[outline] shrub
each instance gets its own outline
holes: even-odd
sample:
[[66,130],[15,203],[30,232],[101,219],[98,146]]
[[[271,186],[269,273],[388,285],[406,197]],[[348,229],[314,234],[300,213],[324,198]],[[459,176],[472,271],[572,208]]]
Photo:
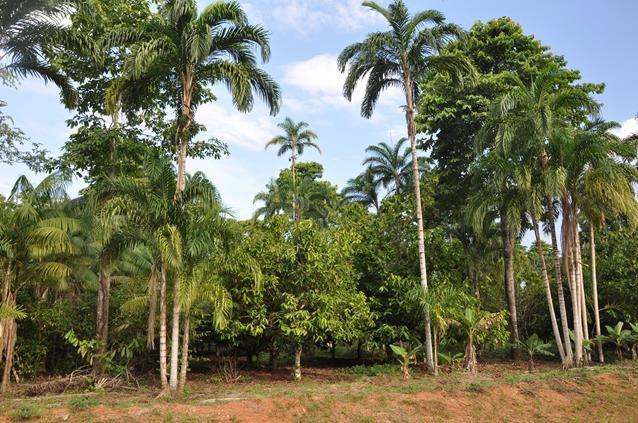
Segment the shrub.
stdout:
[[10,415],[10,419],[14,421],[23,421],[35,419],[39,418],[41,415],[40,411],[36,407],[28,405],[24,405],[16,408]]
[[98,405],[98,401],[94,398],[89,396],[82,396],[78,397],[75,397],[70,400],[68,404],[69,409],[76,412]]

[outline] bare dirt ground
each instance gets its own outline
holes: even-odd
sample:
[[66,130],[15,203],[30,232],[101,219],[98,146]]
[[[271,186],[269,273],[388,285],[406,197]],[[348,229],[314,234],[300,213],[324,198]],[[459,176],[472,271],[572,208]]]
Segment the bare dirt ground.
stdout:
[[116,391],[72,393],[31,398],[17,397],[0,400],[0,421],[14,421],[18,418],[16,410],[26,406],[40,421],[101,422],[186,422],[229,421],[252,422],[326,422],[345,421],[349,422],[512,421],[599,421],[638,422],[638,365],[630,362],[622,366],[596,367],[562,372],[552,364],[542,364],[537,372],[527,373],[524,363],[501,362],[482,365],[477,376],[458,371],[432,377],[416,371],[411,381],[402,381],[396,372],[373,376],[331,368],[306,368],[303,381],[296,383],[288,380],[286,369],[275,375],[262,371],[250,371],[238,383],[226,384],[205,375],[195,375],[185,396],[171,401],[156,399],[157,390],[150,387],[132,390],[121,388]]

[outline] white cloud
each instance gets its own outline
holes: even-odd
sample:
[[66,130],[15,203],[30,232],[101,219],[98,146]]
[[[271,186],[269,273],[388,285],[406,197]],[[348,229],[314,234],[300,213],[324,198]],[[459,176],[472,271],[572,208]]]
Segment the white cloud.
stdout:
[[[343,84],[347,75],[338,71],[337,64],[337,56],[333,54],[321,54],[305,60],[292,63],[284,66],[283,83],[299,90],[303,97],[288,96],[283,103],[295,110],[305,109],[310,111],[326,107],[333,108],[350,108],[358,112],[363,96],[364,88],[366,84],[365,80],[360,81],[350,103],[343,95]],[[402,103],[403,95],[399,89],[392,88],[380,94],[379,105],[397,109]]]
[[238,112],[230,108],[225,108],[216,103],[210,103],[200,107],[197,112],[197,121],[207,127],[206,136],[216,137],[232,146],[234,145],[247,150],[263,150],[265,143],[277,133],[277,129],[274,123],[268,116],[267,111],[259,110],[249,113],[244,113]]
[[375,23],[381,22],[382,18],[379,14],[361,6],[361,0],[261,0],[257,3],[243,3],[247,10],[252,11],[251,16],[256,16],[262,21],[265,14],[282,28],[293,31],[300,35],[305,36],[329,26],[347,31],[354,31]]
[[613,134],[621,138],[625,138],[629,136],[634,134],[638,134],[638,118],[630,118],[621,123],[621,127],[611,130]]

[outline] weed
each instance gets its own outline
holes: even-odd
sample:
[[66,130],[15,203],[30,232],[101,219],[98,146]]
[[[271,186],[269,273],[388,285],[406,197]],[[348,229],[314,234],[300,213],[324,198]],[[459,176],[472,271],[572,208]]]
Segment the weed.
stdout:
[[493,385],[493,383],[488,381],[480,380],[476,381],[474,381],[469,383],[466,388],[467,391],[472,392],[478,393],[482,392]]
[[28,405],[23,405],[16,408],[11,412],[10,417],[11,421],[24,421],[29,420],[36,419],[40,418],[41,414],[38,408]]
[[97,399],[89,396],[81,396],[79,397],[75,397],[70,400],[68,404],[68,407],[71,411],[76,412],[89,408],[94,407],[99,404],[98,403]]
[[398,373],[400,370],[400,366],[395,364],[375,364],[373,365],[358,365],[347,368],[343,370],[343,373],[350,375],[359,376],[364,376],[371,377],[383,375],[392,375]]

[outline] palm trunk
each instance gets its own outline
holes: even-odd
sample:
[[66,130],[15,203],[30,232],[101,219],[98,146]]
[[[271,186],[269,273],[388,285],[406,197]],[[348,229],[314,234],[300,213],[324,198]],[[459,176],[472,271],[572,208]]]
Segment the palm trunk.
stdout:
[[572,306],[572,312],[574,332],[574,347],[575,351],[574,358],[576,367],[582,365],[583,341],[579,291],[575,268],[574,249],[572,231],[573,227],[571,221],[573,217],[569,201],[563,197],[562,204],[563,214],[562,229],[563,247],[564,267],[568,276]]
[[590,243],[591,266],[592,280],[592,290],[596,337],[597,337],[598,357],[600,363],[604,363],[604,356],[602,342],[600,339],[601,333],[600,317],[597,282],[596,258],[595,239],[595,233],[592,221],[589,222]]
[[[589,333],[587,313],[585,292],[584,279],[582,267],[582,257],[580,243],[578,221],[576,217],[572,221],[574,228],[572,233],[574,238],[576,274],[577,278],[580,304],[579,305],[581,313],[581,318],[583,338],[584,341],[589,341]],[[585,364],[589,363],[591,358],[589,352],[584,350],[583,352]]]
[[554,308],[551,290],[545,259],[544,250],[543,250],[538,221],[535,215],[532,214],[532,221],[536,240],[537,252],[538,253],[541,266],[541,271],[545,287],[547,300],[552,327],[558,351],[563,365],[565,364],[565,353],[558,326]]
[[99,375],[103,370],[102,368],[103,360],[108,348],[108,335],[109,313],[110,287],[110,276],[106,274],[103,270],[100,270],[97,306],[96,331],[96,336],[98,343],[97,353],[98,357],[94,361],[94,371]]
[[[17,336],[17,325],[14,319],[5,319],[5,326],[4,328],[6,337],[5,342],[6,349],[5,350],[4,365],[2,381],[0,388],[0,393],[6,393],[10,384],[10,378],[13,362],[15,347]],[[5,304],[12,307],[15,306],[15,295],[9,294],[8,300]]]
[[473,373],[477,373],[477,366],[476,349],[475,351],[473,336],[468,334],[468,341],[466,346],[465,357],[465,370]]
[[149,285],[149,314],[147,326],[147,349],[154,350],[155,346],[155,332],[157,305],[157,273],[156,264],[157,263],[153,262],[150,278]]
[[519,344],[519,337],[517,315],[516,294],[514,272],[513,257],[514,241],[506,212],[501,211],[500,216],[501,234],[503,242],[504,276],[504,283],[506,295],[506,299],[510,316],[509,320],[510,338],[510,342],[512,346],[512,358],[520,361],[521,355]]
[[[406,65],[404,68],[404,83],[406,98],[406,120],[411,149],[413,179],[418,237],[418,246],[420,277],[421,286],[424,292],[428,292],[428,284],[425,252],[423,214],[421,201],[420,182],[420,174],[418,165],[418,161],[416,139],[416,129],[414,112],[413,86],[410,73]],[[434,365],[431,329],[431,322],[429,309],[425,307],[425,345],[426,365],[429,373],[436,374],[437,370]]]
[[193,74],[193,69],[191,65],[187,70],[182,73],[182,80],[183,88],[180,115],[177,123],[176,136],[176,143],[178,163],[177,184],[176,183],[175,199],[180,198],[185,188],[186,174],[186,164],[188,144],[190,137],[190,130],[193,118],[192,108]]
[[553,211],[553,203],[551,197],[546,197],[547,203],[548,217],[552,246],[552,252],[557,289],[557,294],[561,319],[562,330],[565,352],[565,360],[563,364],[563,368],[569,368],[573,366],[573,354],[571,342],[569,335],[569,326],[562,279],[561,265],[556,230],[555,219]]
[[179,381],[179,393],[183,392],[185,386],[187,374],[188,366],[189,342],[190,320],[190,313],[186,313],[184,317],[184,323],[182,345],[182,354],[180,374]]
[[293,137],[292,141],[291,158],[291,168],[293,189],[292,192],[292,214],[293,222],[298,222],[299,218],[297,211],[296,188],[296,141]]
[[301,380],[301,360],[302,348],[300,345],[295,348],[294,357],[293,376],[294,380]]
[[167,282],[166,267],[164,263],[161,263],[160,292],[160,326],[159,335],[160,339],[159,343],[160,369],[160,379],[161,387],[164,391],[168,386],[167,378],[167,303],[166,294]]
[[171,343],[170,362],[169,385],[171,393],[176,393],[178,386],[178,373],[179,351],[180,318],[181,309],[180,298],[180,276],[176,274],[173,292],[173,303],[172,324]]
[[[11,292],[11,288],[13,276],[14,265],[13,261],[9,258],[7,265],[5,272],[4,271],[2,296],[0,299],[2,305],[6,305],[9,300],[9,296]],[[10,319],[4,319],[0,321],[0,360],[4,352],[6,351],[8,335],[7,329],[9,324]]]

